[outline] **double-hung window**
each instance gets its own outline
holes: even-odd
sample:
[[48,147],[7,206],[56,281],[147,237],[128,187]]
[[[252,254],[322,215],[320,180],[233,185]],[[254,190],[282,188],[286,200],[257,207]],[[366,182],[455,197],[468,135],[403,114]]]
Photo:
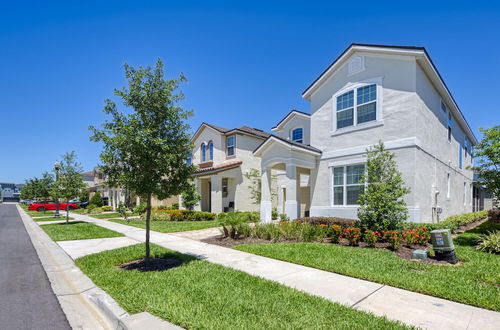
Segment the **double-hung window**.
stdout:
[[206,161],[206,145],[204,142],[201,146],[201,161],[204,162]]
[[227,156],[231,156],[235,155],[235,136],[233,135],[226,137],[226,150]]
[[333,170],[333,205],[337,206],[358,205],[358,200],[361,193],[363,192],[365,183],[362,180],[363,174],[365,170],[365,164],[356,164],[358,165],[353,165],[334,167]]
[[294,129],[293,129],[291,134],[292,136],[292,141],[300,143],[303,143],[303,129],[301,128],[296,128]]
[[211,140],[208,145],[209,149],[209,160],[212,161],[213,161],[214,150],[213,149],[213,143]]
[[354,89],[341,95],[337,96],[336,103],[337,107],[336,112],[336,128],[338,129],[351,126],[355,126],[366,122],[375,121],[377,118],[377,84],[373,84]]

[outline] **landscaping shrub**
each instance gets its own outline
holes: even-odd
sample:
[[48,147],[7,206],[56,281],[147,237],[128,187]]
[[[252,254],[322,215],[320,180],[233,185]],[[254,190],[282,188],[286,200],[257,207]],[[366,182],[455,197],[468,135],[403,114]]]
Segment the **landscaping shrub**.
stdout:
[[481,236],[479,240],[479,244],[475,247],[479,250],[485,252],[497,254],[500,254],[500,231],[495,231],[493,232],[489,232],[488,234],[482,235]]
[[280,214],[279,217],[280,221],[290,221],[289,217],[285,214]]
[[179,203],[174,203],[171,205],[171,209],[178,210],[179,208]]
[[349,240],[349,244],[352,246],[356,246],[360,244],[359,243],[361,236],[361,231],[359,228],[355,227],[344,228],[343,235],[344,237]]
[[401,234],[397,231],[385,231],[384,233],[383,231],[384,238],[386,242],[390,243],[391,247],[393,250],[397,250],[401,244],[402,238]]
[[320,227],[315,225],[307,224],[309,223],[302,223],[300,227],[300,234],[299,241],[310,242],[314,241],[318,239],[322,233],[322,231]]
[[282,238],[288,240],[299,240],[300,236],[300,228],[302,224],[296,221],[282,221],[277,227],[280,233]]
[[114,210],[113,209],[111,206],[102,206],[101,208],[103,212],[110,211]]
[[142,214],[146,212],[147,204],[148,203],[143,202],[141,203],[135,207],[134,206],[133,212],[137,214]]
[[[425,226],[429,232],[436,229],[450,229],[452,233],[456,231],[459,227],[484,219],[488,216],[488,211],[484,210],[484,211],[473,212],[457,215],[451,216],[447,218],[443,221],[438,223],[429,223],[425,224]],[[410,222],[403,223],[403,228],[417,229],[423,226],[421,224]]]
[[375,247],[375,245],[381,236],[379,232],[367,229],[367,230],[364,231],[363,239],[367,246],[371,247]]
[[499,208],[495,208],[488,211],[488,216],[490,220],[496,222],[500,222],[500,210]]
[[267,240],[276,239],[280,237],[281,235],[277,225],[271,223],[267,224],[261,224],[257,223],[254,228],[254,233],[255,237],[256,237]]
[[103,212],[102,207],[95,207],[89,210],[91,211],[88,213],[93,214],[99,214]]
[[280,215],[276,207],[273,207],[272,210],[272,219],[274,220],[278,219]]
[[[152,219],[156,218],[160,219],[166,219],[166,216],[157,217],[158,214],[168,214],[170,218],[170,221],[207,221],[214,220],[216,216],[215,214],[208,212],[195,211],[185,210],[163,209],[157,209],[152,211]],[[160,220],[163,221],[169,221],[167,220]]]
[[331,231],[329,232],[330,236],[329,237],[332,241],[332,243],[338,243],[340,239],[342,236],[343,231],[343,227],[341,225],[335,224],[330,226]]
[[229,212],[227,213],[222,213],[218,215],[218,219],[222,226],[222,230],[225,237],[237,238],[242,235],[250,235],[251,231],[250,226],[247,225],[251,218],[250,212]]
[[345,228],[352,227],[356,227],[358,221],[353,219],[342,218],[332,217],[305,217],[295,220],[302,223],[308,223],[314,225],[318,225],[322,224],[329,225],[340,225]]
[[103,206],[103,200],[100,193],[98,192],[96,192],[92,197],[89,202],[89,206],[92,205],[96,205],[94,206],[99,207]]

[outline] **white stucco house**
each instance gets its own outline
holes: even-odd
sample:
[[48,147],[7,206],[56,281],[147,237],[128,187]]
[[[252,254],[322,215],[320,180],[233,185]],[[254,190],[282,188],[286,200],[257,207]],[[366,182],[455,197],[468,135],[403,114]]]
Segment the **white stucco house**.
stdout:
[[259,211],[259,205],[254,202],[251,197],[250,180],[244,175],[253,169],[260,171],[261,162],[259,157],[254,156],[253,152],[270,134],[258,129],[245,126],[229,129],[203,122],[190,139],[194,147],[187,161],[191,164],[197,165],[197,169],[194,174],[194,182],[201,197],[200,203],[196,206],[195,210],[217,213],[237,210],[242,211]]
[[[271,176],[281,174],[278,181],[278,209],[294,219],[302,215],[357,218],[357,200],[363,183],[359,180],[365,168],[366,149],[382,140],[387,149],[393,152],[406,184],[412,190],[405,198],[412,222],[437,222],[450,215],[472,211],[473,172],[466,167],[472,163],[471,149],[478,141],[424,47],[417,47],[351,44],[301,95],[310,102],[310,114],[292,110],[273,130],[274,134],[254,137],[244,144],[245,162],[259,163],[262,175],[262,200],[260,208],[262,222],[271,222]],[[238,131],[220,131],[207,125],[198,135],[196,142],[212,140],[222,151],[227,149],[227,137]],[[217,181],[206,177],[213,184],[221,185],[224,175],[215,167]],[[222,152],[214,157],[214,164],[227,157],[227,153]],[[241,185],[241,176],[230,182]],[[221,196],[210,195],[216,200],[219,206]],[[253,153],[255,160],[250,159],[250,150],[255,146]],[[222,211],[221,206],[211,211]]]

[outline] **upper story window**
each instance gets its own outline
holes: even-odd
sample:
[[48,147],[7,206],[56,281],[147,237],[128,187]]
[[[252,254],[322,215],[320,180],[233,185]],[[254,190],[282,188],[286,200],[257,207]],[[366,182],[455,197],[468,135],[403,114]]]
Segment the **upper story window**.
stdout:
[[469,146],[469,142],[467,138],[465,138],[464,147],[464,153],[466,160],[468,155],[468,154],[470,151]]
[[201,148],[201,162],[205,162],[206,160],[206,144],[204,143],[202,143]]
[[448,136],[448,142],[451,142],[452,132],[452,117],[450,112],[448,115],[448,122],[447,126]]
[[292,141],[300,143],[303,143],[303,129],[301,128],[296,128],[292,130],[291,135]]
[[209,160],[212,161],[213,161],[214,152],[213,147],[213,143],[211,140],[208,144],[209,154]]
[[186,164],[188,165],[192,165],[192,150],[188,150],[186,157]]
[[226,137],[226,152],[227,156],[231,156],[235,155],[235,136],[233,135]]
[[359,164],[355,165],[352,165],[336,167],[333,168],[333,205],[343,206],[352,205],[357,205],[359,197],[364,188],[364,183],[362,179],[365,168],[365,164]]
[[459,154],[459,158],[458,163],[460,170],[462,167],[462,162],[463,164],[462,157],[463,157],[462,154],[463,154],[462,150],[462,146],[460,143],[458,147]]
[[339,129],[344,127],[355,126],[367,122],[377,120],[377,85],[375,84],[360,87],[345,93],[337,97],[336,103],[337,107],[336,116],[336,128]]

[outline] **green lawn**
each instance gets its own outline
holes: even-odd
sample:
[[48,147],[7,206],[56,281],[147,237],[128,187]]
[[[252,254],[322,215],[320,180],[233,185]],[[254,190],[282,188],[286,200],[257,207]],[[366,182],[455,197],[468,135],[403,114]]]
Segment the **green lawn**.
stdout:
[[[220,222],[214,220],[209,221],[151,221],[150,224],[151,230],[164,233],[171,232],[178,232],[202,229],[216,227],[220,226]],[[141,228],[145,228],[145,220],[132,220],[128,221],[119,219],[111,219],[110,221],[122,224],[129,225]]]
[[76,240],[114,237],[125,236],[122,234],[114,231],[92,224],[85,222],[71,222],[68,224],[64,223],[50,224],[44,225],[40,227],[55,241]]
[[455,266],[439,265],[426,265],[402,259],[387,250],[348,247],[332,244],[310,243],[290,243],[239,245],[236,249],[269,257],[376,282],[452,300],[493,310],[500,311],[500,255],[496,255],[478,251],[472,246],[481,233],[495,229],[500,230],[500,223],[487,222],[461,235],[455,239],[456,252],[458,257],[464,264]]
[[[47,211],[43,212],[33,211],[26,211],[26,212],[29,216],[34,217],[50,216],[55,214],[55,211]],[[61,209],[60,212],[61,216],[63,213],[63,212]]]
[[[89,214],[89,216],[98,219],[108,219],[120,217],[122,216],[119,213],[115,212],[111,213],[107,213],[95,214]],[[133,216],[136,214],[130,213],[129,212],[128,216]]]
[[129,313],[133,314],[145,311],[189,329],[296,329],[300,328],[321,329],[394,329],[405,328],[400,324],[379,317],[332,303],[322,298],[314,297],[279,284],[175,252],[153,245],[150,253],[158,257],[179,259],[186,261],[182,266],[161,272],[145,272],[121,270],[115,267],[125,262],[142,258],[144,254],[144,244],[132,246],[104,252],[77,259],[76,263],[98,286],[106,291]]
[[[51,221],[66,220],[66,218],[67,217],[63,216],[59,218],[54,218],[53,216],[51,217],[36,218],[32,219],[38,222],[41,221]],[[74,220],[74,218],[70,217],[69,216],[69,220]]]

